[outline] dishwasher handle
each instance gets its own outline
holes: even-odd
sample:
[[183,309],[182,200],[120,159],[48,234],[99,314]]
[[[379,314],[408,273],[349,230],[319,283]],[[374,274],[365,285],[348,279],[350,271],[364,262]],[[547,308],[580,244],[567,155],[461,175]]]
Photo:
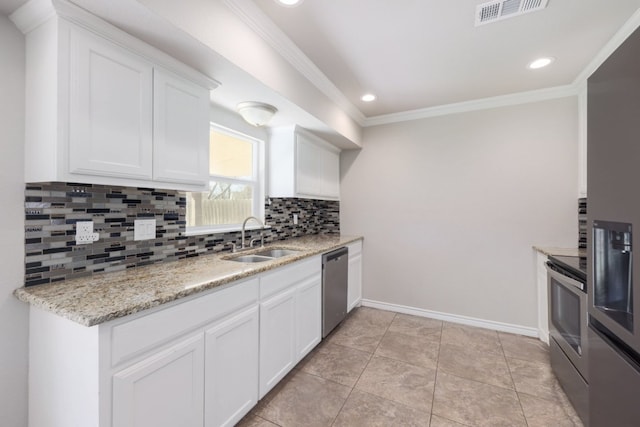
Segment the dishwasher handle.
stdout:
[[339,261],[342,256],[347,256],[348,254],[348,249],[347,247],[343,247],[330,252],[323,255],[323,264],[334,261]]

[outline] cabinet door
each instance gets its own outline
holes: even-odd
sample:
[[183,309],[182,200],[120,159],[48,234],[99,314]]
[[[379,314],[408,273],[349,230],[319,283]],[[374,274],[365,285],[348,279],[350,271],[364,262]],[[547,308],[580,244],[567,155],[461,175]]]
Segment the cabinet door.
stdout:
[[259,316],[258,305],[255,306],[217,325],[206,331],[205,394],[205,423],[206,427],[221,426],[233,426],[258,402],[258,373],[259,359],[258,355],[259,325]]
[[340,163],[340,154],[330,150],[322,150],[321,156],[322,162],[322,175],[321,180],[322,184],[321,195],[330,198],[339,198]]
[[118,427],[173,427],[177,426],[194,427],[203,425],[204,377],[204,341],[202,333],[182,341],[143,360],[113,375],[113,426]]
[[319,275],[311,278],[297,286],[296,295],[296,347],[297,361],[299,361],[305,356],[321,341],[322,329],[322,285],[321,276]]
[[321,192],[322,157],[322,149],[313,143],[307,140],[301,135],[297,135],[296,154],[296,193],[302,195],[319,196]]
[[156,67],[154,71],[154,116],[153,120],[154,142],[154,159],[153,174],[154,180],[198,185],[204,187],[208,183],[209,169],[209,90],[165,70]]
[[68,131],[69,135],[68,156],[70,173],[110,176],[140,179],[152,179],[152,65],[140,57],[100,37],[74,27],[70,32],[69,107]]
[[295,337],[295,322],[296,318],[295,301],[296,288],[291,288],[266,300],[260,304],[260,394],[260,399],[272,388],[292,369],[296,362]]
[[362,297],[362,257],[361,253],[357,253],[357,254],[349,256],[348,264],[348,305],[347,310],[349,312],[358,305]]

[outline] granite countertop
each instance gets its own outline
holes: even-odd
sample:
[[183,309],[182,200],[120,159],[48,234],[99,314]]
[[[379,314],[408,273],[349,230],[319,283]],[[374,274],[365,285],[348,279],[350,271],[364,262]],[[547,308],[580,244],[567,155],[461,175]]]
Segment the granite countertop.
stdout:
[[[264,246],[268,248],[283,248],[299,250],[299,253],[260,263],[246,263],[231,261],[225,259],[240,253],[223,252],[170,262],[140,267],[130,270],[74,279],[58,283],[19,288],[13,292],[17,298],[34,306],[54,313],[86,326],[93,326],[128,315],[245,278],[315,255],[323,253],[362,239],[358,236],[330,235],[309,235],[276,242]],[[250,254],[262,249],[247,250],[241,254]]]
[[548,256],[586,256],[586,249],[582,248],[565,248],[549,247],[533,246],[533,249],[544,254]]

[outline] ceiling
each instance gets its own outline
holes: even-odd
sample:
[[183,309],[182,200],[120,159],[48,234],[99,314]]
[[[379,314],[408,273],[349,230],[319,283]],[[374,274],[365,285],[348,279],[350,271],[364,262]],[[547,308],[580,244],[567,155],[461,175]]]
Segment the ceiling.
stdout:
[[[592,66],[594,60],[626,22],[639,23],[640,0],[549,0],[546,9],[477,27],[474,25],[476,6],[487,0],[304,0],[298,7],[284,7],[273,0],[141,0],[70,0],[76,4],[116,25],[223,83],[221,87],[212,92],[212,100],[232,111],[240,100],[257,99],[277,105],[279,111],[274,126],[294,122],[331,138],[331,127],[306,110],[303,105],[256,78],[212,50],[203,36],[214,24],[204,17],[231,10],[316,87],[358,123],[363,125],[410,116],[413,112],[500,96],[571,85]],[[527,68],[529,62],[540,56],[555,56],[555,62],[549,67],[534,71]],[[0,13],[9,14],[27,0],[0,0]],[[370,104],[359,99],[366,91],[376,94],[378,99]],[[345,144],[351,148],[349,139],[339,135],[335,145]],[[236,41],[235,50],[242,47],[243,37]]]
[[11,14],[15,10],[22,5],[28,1],[26,0],[1,0],[0,3],[0,13],[7,15]]
[[[366,117],[376,116],[571,84],[603,47],[640,6],[640,0],[549,0],[546,9],[476,27],[474,23],[476,7],[487,0],[318,0],[305,0],[297,7],[283,7],[274,0],[253,0],[256,4]],[[540,56],[556,57],[555,62],[549,67],[534,71],[527,68],[528,63]],[[359,99],[366,92],[373,92],[378,98],[375,102],[365,103]]]

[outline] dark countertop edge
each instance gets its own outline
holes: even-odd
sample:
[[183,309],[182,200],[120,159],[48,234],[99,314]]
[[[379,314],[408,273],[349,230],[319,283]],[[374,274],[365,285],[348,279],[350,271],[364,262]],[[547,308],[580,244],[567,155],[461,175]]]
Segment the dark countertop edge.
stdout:
[[[103,323],[147,310],[228,284],[255,276],[301,260],[331,251],[358,241],[364,241],[364,236],[340,236],[340,243],[329,245],[320,249],[310,250],[303,249],[301,244],[296,245],[296,238],[272,242],[264,247],[273,247],[288,246],[300,248],[303,253],[290,256],[256,265],[254,269],[247,271],[245,263],[239,263],[238,272],[221,278],[215,278],[198,285],[183,290],[171,296],[150,302],[143,307],[136,306],[135,303],[128,307],[124,307],[109,313],[96,316],[88,316],[53,305],[45,298],[29,293],[29,288],[21,287],[13,291],[14,296],[21,301],[41,309],[55,314],[87,327],[95,326]],[[233,255],[228,252],[204,255],[209,256],[225,257]],[[64,282],[62,282],[53,286],[64,286]]]

